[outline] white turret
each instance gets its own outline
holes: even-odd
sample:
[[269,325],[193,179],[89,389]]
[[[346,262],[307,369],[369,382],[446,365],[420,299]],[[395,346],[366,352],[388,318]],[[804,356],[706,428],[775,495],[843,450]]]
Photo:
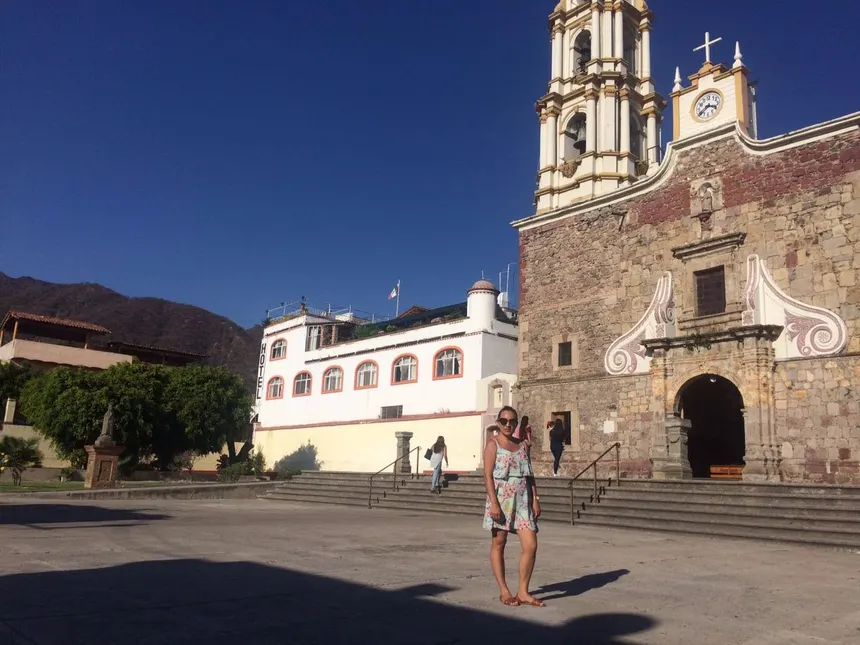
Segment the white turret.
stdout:
[[468,291],[467,306],[467,316],[475,329],[489,330],[493,330],[493,322],[496,317],[497,297],[500,293],[491,282],[482,279],[475,283]]

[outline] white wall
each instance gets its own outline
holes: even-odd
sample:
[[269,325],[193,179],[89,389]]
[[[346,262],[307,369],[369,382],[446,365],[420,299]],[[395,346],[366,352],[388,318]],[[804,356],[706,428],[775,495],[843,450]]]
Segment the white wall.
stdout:
[[[380,416],[382,407],[403,405],[403,416],[477,410],[474,383],[488,375],[497,372],[516,372],[516,340],[474,331],[475,322],[468,319],[394,332],[371,338],[347,342],[305,353],[306,323],[315,321],[301,318],[267,329],[264,339],[266,354],[261,375],[258,381],[261,385],[257,402],[260,425],[265,428],[374,419]],[[462,351],[462,376],[456,378],[434,379],[436,354],[449,346]],[[416,356],[418,363],[416,383],[392,384],[392,368],[396,359],[405,354]],[[378,366],[376,388],[356,389],[356,370],[362,363],[373,360]],[[343,387],[341,392],[323,393],[324,374],[333,365],[343,369]],[[305,371],[312,375],[311,395],[293,396],[294,376]],[[279,399],[267,399],[268,382],[276,375],[284,379],[284,396]],[[271,347],[279,339],[287,340],[287,355],[285,359],[271,361]],[[501,329],[515,337],[517,327],[499,323]]]

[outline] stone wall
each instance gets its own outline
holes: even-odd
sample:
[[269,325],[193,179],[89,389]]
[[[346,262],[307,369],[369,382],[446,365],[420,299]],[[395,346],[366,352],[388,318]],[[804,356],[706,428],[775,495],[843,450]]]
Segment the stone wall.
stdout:
[[843,356],[830,359],[788,361],[778,364],[775,374],[775,398],[777,435],[781,451],[783,471],[788,479],[830,483],[856,482],[860,473],[860,390],[857,386],[860,381],[860,356]]
[[[575,441],[564,461],[584,465],[616,438],[622,442],[631,473],[647,471],[648,448],[671,407],[651,388],[649,375],[608,378],[603,363],[606,350],[615,339],[634,327],[647,308],[663,271],[671,271],[675,280],[675,302],[679,327],[695,328],[693,271],[711,264],[726,266],[727,319],[711,325],[724,330],[739,324],[748,255],[759,254],[778,285],[794,299],[838,313],[847,323],[850,339],[846,353],[860,352],[860,263],[856,260],[860,246],[860,136],[856,128],[815,142],[798,139],[781,151],[753,150],[731,133],[697,146],[680,146],[667,160],[670,172],[651,190],[591,211],[581,208],[570,216],[520,231],[520,341],[518,405],[521,413],[531,415],[533,428],[542,429],[551,411],[572,410]],[[772,400],[762,399],[762,406],[778,406],[767,429],[792,456],[784,459],[786,477],[828,479],[827,467],[847,475],[860,451],[860,433],[843,430],[858,427],[852,399],[838,400],[838,392],[825,384],[848,382],[844,389],[860,388],[860,376],[849,359],[811,361],[813,377],[806,389],[818,391],[827,404],[812,406],[788,389],[797,368],[788,363],[777,366]],[[736,246],[690,261],[677,258],[673,249],[732,234],[741,234]],[[575,341],[574,364],[566,369],[554,366],[553,349],[562,337]],[[696,194],[706,179],[714,189],[713,212],[703,213]],[[699,356],[702,370],[718,368],[721,360],[702,351]],[[535,452],[544,470],[550,453],[543,445]],[[819,415],[828,423],[809,423],[802,415]]]

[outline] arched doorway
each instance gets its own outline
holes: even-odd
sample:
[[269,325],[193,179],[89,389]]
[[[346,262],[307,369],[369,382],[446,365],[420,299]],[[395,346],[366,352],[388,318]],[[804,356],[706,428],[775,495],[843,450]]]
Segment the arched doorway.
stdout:
[[715,374],[704,374],[688,381],[679,391],[675,412],[691,422],[688,438],[688,455],[693,478],[710,478],[712,466],[725,466],[744,467],[745,433],[743,411],[744,405],[741,393],[730,380]]

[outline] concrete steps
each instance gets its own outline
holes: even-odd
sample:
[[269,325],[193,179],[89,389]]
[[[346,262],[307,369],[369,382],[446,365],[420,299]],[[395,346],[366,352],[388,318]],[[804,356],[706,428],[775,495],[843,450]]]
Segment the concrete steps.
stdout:
[[[538,478],[543,520],[603,527],[754,539],[860,549],[860,487],[787,484],[753,484],[745,482],[622,480],[620,485],[608,479],[599,480],[598,494],[595,499],[593,481],[581,480],[573,484],[574,508],[571,516],[569,480],[562,478]],[[363,473],[314,472],[303,474],[279,486],[261,497],[269,500],[362,506],[390,510],[470,515],[480,524],[486,498],[483,480],[479,474],[447,476],[442,496],[430,493],[430,476],[394,478],[391,474],[375,476],[372,494],[369,499],[368,475]]]

